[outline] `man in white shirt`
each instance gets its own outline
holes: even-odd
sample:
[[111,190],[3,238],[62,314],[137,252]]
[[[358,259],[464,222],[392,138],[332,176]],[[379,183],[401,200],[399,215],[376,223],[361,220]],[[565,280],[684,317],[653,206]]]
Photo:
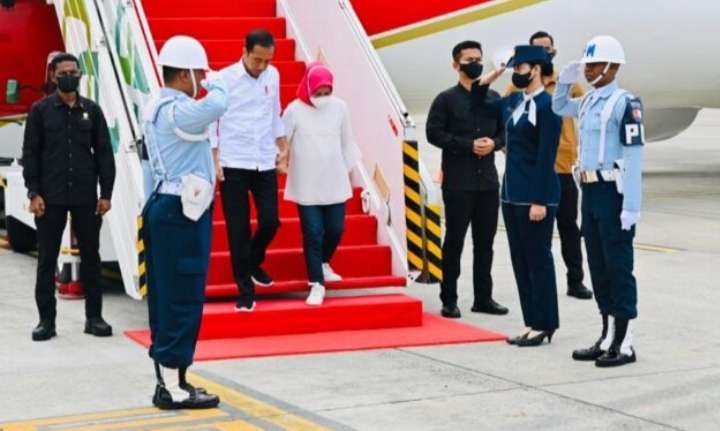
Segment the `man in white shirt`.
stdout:
[[[281,111],[279,73],[270,63],[274,55],[275,47],[273,36],[265,30],[258,30],[247,34],[242,60],[219,71],[229,90],[228,109],[225,114],[211,129],[211,137],[230,247],[234,277],[239,289],[239,296],[236,309],[240,311],[253,311],[255,304],[255,284],[266,287],[273,284],[273,280],[261,267],[267,248],[279,227],[277,169],[283,169],[287,150],[284,128],[280,116]],[[252,193],[257,211],[258,230],[251,236],[250,223],[250,209],[248,191]]]

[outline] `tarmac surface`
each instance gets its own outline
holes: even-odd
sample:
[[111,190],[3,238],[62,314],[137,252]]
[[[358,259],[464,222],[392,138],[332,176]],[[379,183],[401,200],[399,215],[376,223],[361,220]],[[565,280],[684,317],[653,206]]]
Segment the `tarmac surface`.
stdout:
[[[33,296],[35,259],[0,248],[0,430],[211,429],[506,430],[720,430],[720,328],[717,309],[720,305],[720,110],[704,110],[690,130],[669,141],[648,144],[645,149],[644,209],[637,237],[636,272],[639,288],[639,317],[635,323],[635,343],[639,362],[617,369],[596,369],[592,364],[575,362],[569,357],[573,349],[591,344],[599,334],[599,319],[594,301],[583,301],[565,296],[564,269],[556,238],[554,245],[561,323],[551,345],[522,349],[501,342],[207,362],[193,365],[195,381],[222,395],[221,408],[205,412],[162,413],[150,407],[154,378],[151,362],[142,348],[122,335],[123,330],[147,327],[147,307],[114,289],[106,294],[105,317],[116,329],[113,338],[99,339],[83,334],[83,301],[58,301],[58,337],[43,343],[32,343],[30,333],[37,320]],[[459,303],[464,322],[514,336],[522,327],[520,307],[512,274],[506,237],[501,228],[495,242],[495,300],[510,307],[510,315],[498,317],[469,313],[472,302],[471,269],[472,255],[469,240],[463,258]],[[439,312],[438,285],[412,284],[404,291],[423,300],[427,311]],[[423,144],[421,154],[432,173],[438,169],[438,151]]]

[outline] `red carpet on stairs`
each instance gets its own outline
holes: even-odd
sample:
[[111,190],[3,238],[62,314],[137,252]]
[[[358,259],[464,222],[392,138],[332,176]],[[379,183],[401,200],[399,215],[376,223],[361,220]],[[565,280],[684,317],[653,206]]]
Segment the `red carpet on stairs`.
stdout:
[[[298,353],[305,353],[494,340],[505,339],[501,335],[424,314],[421,300],[398,294],[332,297],[332,290],[359,289],[406,286],[406,277],[393,275],[391,248],[377,243],[378,220],[362,212],[361,189],[357,187],[347,203],[345,234],[330,265],[344,278],[339,282],[327,283],[328,296],[323,307],[308,307],[301,298],[266,298],[271,294],[309,291],[302,247],[302,237],[296,204],[283,200],[285,177],[281,175],[278,179],[279,207],[281,226],[267,253],[263,267],[276,281],[271,288],[257,288],[258,304],[254,313],[236,313],[232,299],[238,294],[231,267],[228,241],[221,200],[217,193],[213,212],[212,251],[206,293],[209,303],[205,305],[196,360]],[[187,34],[200,40],[206,48],[212,69],[217,70],[239,61],[242,55],[245,34],[260,28],[270,31],[276,38],[276,54],[273,62],[281,76],[281,96],[283,108],[294,98],[297,86],[305,70],[305,64],[295,59],[295,40],[286,38],[286,19],[276,16],[276,0],[245,0],[241,1],[207,0],[200,2],[193,0],[143,0],[143,4],[158,51],[168,38],[178,34]],[[144,345],[149,345],[149,331],[131,331],[126,335]],[[251,199],[251,226],[256,229],[255,209]]]

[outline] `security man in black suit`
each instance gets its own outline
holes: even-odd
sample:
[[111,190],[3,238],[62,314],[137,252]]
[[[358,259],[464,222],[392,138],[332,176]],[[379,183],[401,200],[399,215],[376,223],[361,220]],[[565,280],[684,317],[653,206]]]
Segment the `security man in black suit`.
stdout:
[[[99,286],[100,276],[99,238],[102,216],[111,208],[111,198],[115,175],[115,163],[108,128],[101,108],[94,102],[77,94],[81,73],[77,57],[62,52],[51,60],[52,79],[57,86],[57,91],[32,106],[27,119],[22,154],[23,174],[30,201],[30,209],[35,216],[39,252],[35,296],[41,320],[31,334],[34,341],[48,340],[56,335],[55,324],[56,315],[55,274],[62,237],[70,212],[72,227],[77,237],[81,256],[80,275],[84,285],[86,322],[84,332],[97,336],[112,336],[112,328],[102,319],[102,293]],[[98,200],[98,181],[100,186],[100,195]]]
[[473,250],[474,254],[473,267],[474,303],[471,311],[492,314],[508,314],[508,309],[493,301],[491,269],[493,257],[493,243],[497,228],[499,205],[499,184],[497,171],[494,162],[494,152],[504,147],[503,130],[500,112],[492,101],[499,98],[497,93],[490,91],[482,97],[477,97],[478,82],[482,74],[482,47],[477,41],[466,41],[458,44],[452,49],[453,65],[459,76],[459,83],[438,95],[431,105],[426,126],[427,139],[433,145],[442,149],[442,160],[443,180],[442,189],[446,220],[446,232],[443,244],[443,280],[441,285],[442,315],[448,318],[457,318],[461,316],[457,304],[457,282],[460,272],[460,260],[468,226],[472,224]]

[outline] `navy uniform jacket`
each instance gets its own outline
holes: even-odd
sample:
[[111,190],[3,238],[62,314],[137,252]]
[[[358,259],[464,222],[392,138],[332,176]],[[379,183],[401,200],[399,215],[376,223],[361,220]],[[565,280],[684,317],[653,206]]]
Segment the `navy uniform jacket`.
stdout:
[[528,119],[527,109],[515,125],[512,114],[519,105],[525,103],[522,91],[503,98],[501,102],[503,119],[506,130],[506,167],[501,196],[502,202],[519,205],[528,205],[535,204],[547,206],[557,206],[560,198],[560,187],[558,178],[554,168],[562,125],[562,118],[553,113],[551,103],[553,98],[545,90],[533,98],[536,108],[536,120],[534,126]]

